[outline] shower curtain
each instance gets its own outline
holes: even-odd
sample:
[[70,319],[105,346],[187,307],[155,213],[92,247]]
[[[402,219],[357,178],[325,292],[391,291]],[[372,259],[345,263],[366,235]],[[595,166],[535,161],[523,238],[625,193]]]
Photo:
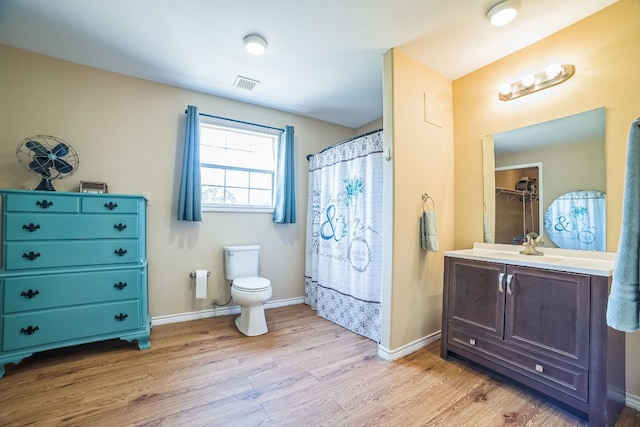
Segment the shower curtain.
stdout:
[[309,158],[309,194],[307,216],[307,231],[305,269],[305,303],[317,311],[318,315],[338,324],[356,333],[380,343],[380,314],[382,274],[382,169],[383,133],[379,130],[332,146]]

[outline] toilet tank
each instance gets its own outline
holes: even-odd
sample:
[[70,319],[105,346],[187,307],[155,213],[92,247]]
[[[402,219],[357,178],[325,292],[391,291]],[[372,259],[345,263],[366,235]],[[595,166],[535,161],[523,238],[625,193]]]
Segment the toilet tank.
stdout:
[[226,279],[231,281],[237,278],[258,276],[259,270],[259,255],[260,245],[237,245],[235,246],[224,246],[224,252]]

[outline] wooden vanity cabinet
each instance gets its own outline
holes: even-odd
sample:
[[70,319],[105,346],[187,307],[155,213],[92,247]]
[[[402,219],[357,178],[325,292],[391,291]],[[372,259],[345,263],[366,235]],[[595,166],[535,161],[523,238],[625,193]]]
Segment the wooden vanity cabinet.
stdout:
[[445,359],[452,355],[466,359],[534,389],[579,412],[594,426],[613,426],[624,404],[624,335],[607,327],[605,317],[610,277],[596,276],[459,258],[445,257],[441,355]]

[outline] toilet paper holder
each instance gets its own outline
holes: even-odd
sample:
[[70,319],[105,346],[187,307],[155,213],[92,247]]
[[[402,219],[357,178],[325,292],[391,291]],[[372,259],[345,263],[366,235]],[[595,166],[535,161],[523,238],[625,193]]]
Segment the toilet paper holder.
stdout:
[[[191,271],[189,275],[191,278],[195,278],[196,277],[196,273],[195,271]],[[211,273],[209,272],[211,271],[207,271],[207,276],[209,277]]]

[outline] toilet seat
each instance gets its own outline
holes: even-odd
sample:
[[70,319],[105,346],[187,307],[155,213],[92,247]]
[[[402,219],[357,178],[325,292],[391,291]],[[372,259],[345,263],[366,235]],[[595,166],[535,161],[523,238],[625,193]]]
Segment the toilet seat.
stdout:
[[262,277],[255,276],[253,277],[244,277],[235,279],[232,283],[232,287],[239,291],[246,292],[258,292],[263,291],[267,289],[271,286],[271,282],[267,279]]

